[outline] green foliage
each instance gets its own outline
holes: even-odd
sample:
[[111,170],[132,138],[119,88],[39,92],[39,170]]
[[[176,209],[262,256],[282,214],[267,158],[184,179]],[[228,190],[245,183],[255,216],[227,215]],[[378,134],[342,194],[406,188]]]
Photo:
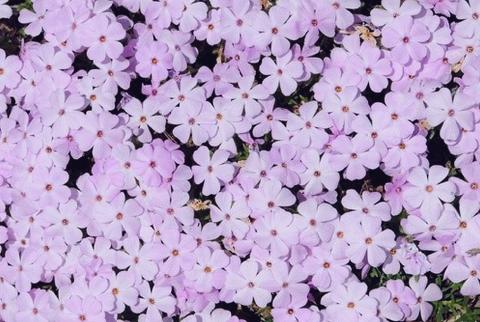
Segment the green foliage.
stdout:
[[13,7],[18,11],[25,9],[31,10],[33,9],[33,5],[32,0],[25,0],[19,4]]
[[13,10],[14,9],[19,12],[21,11],[19,10],[26,9],[31,10],[33,9],[33,5],[32,0],[25,0],[15,6],[13,6]]
[[405,282],[406,283],[408,283],[409,276],[402,272],[401,270],[399,273],[395,274],[387,274],[383,272],[381,268],[372,268],[369,273],[369,277],[379,282],[375,285],[380,285],[384,286],[388,280],[401,280]]
[[480,307],[476,306],[478,298],[479,297],[473,298],[460,295],[460,290],[463,284],[464,283],[452,283],[447,281],[443,281],[441,276],[439,276],[435,279],[435,283],[441,287],[443,293],[443,297],[440,301],[433,303],[434,307],[434,310],[430,321],[465,322],[476,322],[480,321]]
[[242,161],[247,159],[249,155],[250,149],[247,144],[243,143],[242,145],[242,149],[238,151],[238,153],[236,156],[236,161]]

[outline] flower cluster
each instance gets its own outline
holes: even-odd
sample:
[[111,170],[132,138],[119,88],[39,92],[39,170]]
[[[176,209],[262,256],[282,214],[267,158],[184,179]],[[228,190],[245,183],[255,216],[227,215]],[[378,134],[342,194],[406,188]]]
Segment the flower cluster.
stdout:
[[33,0],[30,7],[9,6],[6,0],[0,0],[0,20],[23,24],[24,40],[15,51],[0,49],[0,321],[169,321],[179,317],[188,322],[234,322],[249,318],[231,307],[267,308],[274,321],[350,322],[427,321],[433,310],[432,302],[440,300],[444,283],[461,283],[461,296],[480,296],[480,41],[480,2],[476,0],[395,0],[371,1],[349,0]]

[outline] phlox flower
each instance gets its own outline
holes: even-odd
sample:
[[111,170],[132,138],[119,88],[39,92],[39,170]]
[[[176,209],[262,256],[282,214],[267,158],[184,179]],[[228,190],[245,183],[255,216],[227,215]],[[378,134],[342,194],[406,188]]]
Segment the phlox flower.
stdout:
[[229,157],[229,153],[224,150],[216,150],[211,157],[208,149],[204,145],[194,152],[193,157],[195,161],[198,165],[192,167],[195,183],[198,184],[203,183],[202,193],[206,195],[217,194],[220,190],[221,184],[225,184],[232,179],[235,168],[230,164],[226,163]]
[[331,144],[332,148],[332,152],[329,157],[329,160],[332,168],[338,171],[342,170],[346,168],[345,177],[350,180],[362,179],[366,174],[366,169],[373,169],[378,166],[380,159],[380,155],[376,151],[371,149],[372,145],[372,142],[360,136],[356,136],[351,140],[346,136],[343,135],[336,138]]
[[136,306],[132,307],[132,312],[140,313],[146,310],[146,321],[162,321],[162,312],[171,315],[175,310],[176,303],[176,299],[172,295],[172,288],[169,286],[165,286],[155,285],[152,289],[147,282],[143,282],[138,286],[139,294],[139,302]]
[[102,62],[107,57],[111,59],[117,59],[121,54],[123,50],[123,46],[120,42],[125,36],[125,31],[120,23],[116,21],[112,21],[110,17],[106,15],[97,15],[84,24],[84,36],[83,44],[88,47],[87,54],[89,58],[95,61]]
[[216,250],[212,251],[206,247],[196,249],[195,254],[197,262],[194,266],[192,270],[187,273],[187,279],[191,280],[194,284],[195,289],[201,292],[210,292],[214,288],[221,289],[223,286],[225,281],[226,273],[224,269],[229,264],[229,259],[223,250]]
[[419,167],[412,169],[407,179],[407,180],[410,185],[405,188],[404,195],[405,201],[412,207],[421,209],[422,213],[426,213],[436,211],[442,206],[441,201],[450,202],[454,199],[455,185],[451,182],[441,182],[448,176],[448,169],[443,167],[434,165],[428,170],[428,174],[423,168]]
[[463,129],[472,131],[475,126],[474,124],[475,120],[474,115],[472,110],[473,106],[470,98],[462,93],[457,92],[453,99],[449,89],[443,88],[438,92],[430,94],[426,99],[427,107],[426,111],[428,123],[432,126],[436,126],[442,124],[440,135],[445,141],[457,141]]
[[402,2],[399,0],[382,0],[382,8],[376,8],[372,9],[371,14],[372,23],[378,26],[382,26],[390,23],[399,17],[404,16],[414,16],[421,11],[421,6],[416,2],[411,0],[407,0]]
[[259,307],[265,307],[271,300],[271,294],[268,290],[267,286],[271,277],[267,271],[261,270],[259,264],[254,260],[250,259],[243,262],[242,263],[237,271],[228,271],[226,282],[226,288],[236,291],[233,298],[236,302],[245,305],[250,305],[254,301]]
[[445,277],[456,283],[460,282],[464,282],[460,291],[462,295],[469,296],[474,296],[480,293],[480,286],[479,279],[477,276],[478,271],[480,268],[479,263],[479,259],[478,255],[475,256],[462,258],[462,257],[456,259],[449,264],[445,272]]
[[360,220],[366,216],[380,219],[383,221],[389,221],[391,217],[390,216],[390,209],[389,205],[385,202],[379,202],[381,198],[381,194],[377,192],[372,192],[364,191],[360,196],[355,190],[349,189],[346,193],[342,200],[342,204],[346,209],[350,209],[350,211],[344,213],[344,216],[350,216],[354,220]]
[[379,219],[371,217],[365,217],[360,220],[357,220],[357,222],[345,227],[346,233],[346,240],[349,245],[347,252],[352,262],[358,264],[365,260],[373,267],[377,267],[385,261],[388,251],[395,246],[394,233],[390,229],[382,230]]
[[294,60],[292,52],[288,51],[285,55],[277,58],[275,63],[270,57],[264,58],[260,66],[260,72],[268,77],[262,82],[266,89],[272,94],[280,87],[282,93],[286,96],[291,95],[297,88],[297,79],[301,77],[303,73],[303,65],[298,60]]
[[327,307],[326,314],[329,319],[333,321],[338,317],[341,316],[344,321],[352,322],[369,321],[376,322],[380,320],[376,317],[378,304],[375,299],[366,294],[368,289],[365,283],[352,281],[344,285],[340,285],[322,298],[321,303]]
[[428,302],[439,301],[442,297],[442,292],[439,287],[435,284],[428,284],[428,280],[425,276],[421,276],[417,279],[412,276],[409,281],[409,286],[414,292],[417,299],[417,304],[413,306],[411,316],[408,318],[415,319],[419,313],[423,321],[426,321],[433,311],[433,306]]
[[382,44],[386,47],[392,50],[392,58],[402,64],[407,64],[413,61],[420,61],[428,54],[428,50],[425,44],[430,38],[430,33],[425,25],[421,22],[412,18],[412,17],[405,15],[398,18],[385,26],[382,31]]
[[163,42],[157,41],[151,41],[151,42],[139,44],[139,48],[136,54],[136,59],[138,63],[135,68],[141,77],[152,77],[152,81],[157,82],[161,81],[167,78],[169,69],[173,67],[173,57],[168,51],[168,47]]

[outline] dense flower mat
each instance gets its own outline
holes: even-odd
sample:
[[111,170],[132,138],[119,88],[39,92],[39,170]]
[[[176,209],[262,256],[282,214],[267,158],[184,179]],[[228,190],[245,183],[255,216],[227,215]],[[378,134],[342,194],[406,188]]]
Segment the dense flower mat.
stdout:
[[451,321],[478,321],[480,311],[475,308],[480,292],[480,57],[480,0],[209,0],[9,0],[0,1],[0,322],[142,321],[229,322],[239,321],[312,322]]

